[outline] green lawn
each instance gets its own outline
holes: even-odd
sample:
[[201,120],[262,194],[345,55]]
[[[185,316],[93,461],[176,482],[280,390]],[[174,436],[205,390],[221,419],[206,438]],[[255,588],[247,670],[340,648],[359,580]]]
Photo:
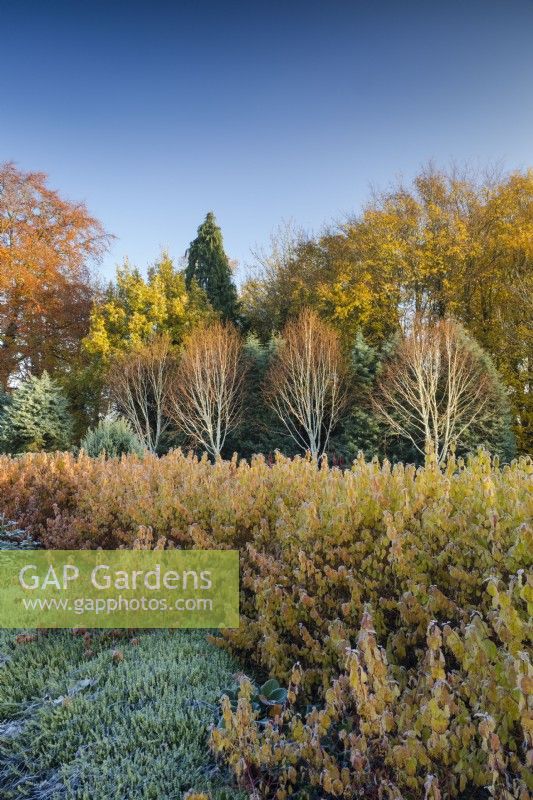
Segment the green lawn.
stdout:
[[228,655],[208,644],[204,631],[162,631],[140,634],[138,642],[97,634],[90,643],[68,631],[54,631],[29,643],[16,643],[17,631],[0,631],[0,798],[31,800],[166,800],[181,798],[188,789],[204,790],[217,800],[244,797],[232,787],[229,777],[216,767],[207,747],[207,728],[216,716],[216,705],[222,689],[231,685],[236,666]]

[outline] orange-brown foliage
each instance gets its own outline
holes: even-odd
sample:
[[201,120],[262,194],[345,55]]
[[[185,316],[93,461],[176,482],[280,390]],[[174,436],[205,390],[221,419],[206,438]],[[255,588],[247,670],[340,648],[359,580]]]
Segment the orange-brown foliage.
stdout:
[[44,369],[51,371],[62,361],[69,358],[88,329],[89,314],[93,291],[87,266],[91,259],[102,255],[110,239],[98,221],[89,214],[84,204],[68,202],[47,186],[45,174],[19,171],[12,162],[0,165],[0,385],[5,387],[10,376],[23,365],[37,375]]
[[[472,797],[527,798],[532,790],[533,729],[531,648],[533,599],[532,462],[525,457],[502,469],[482,453],[465,463],[451,459],[443,468],[430,459],[424,468],[357,461],[349,471],[340,471],[304,458],[280,458],[270,467],[261,456],[247,462],[199,460],[176,451],[162,458],[127,456],[118,461],[58,454],[0,458],[0,513],[26,526],[49,547],[164,547],[235,547],[241,550],[241,625],[218,642],[289,685],[288,702],[275,719],[258,720],[250,700],[251,686],[243,680],[238,707],[223,703],[223,725],[213,732],[212,744],[219,755],[230,764],[242,785],[260,797],[283,800],[296,792],[310,799],[375,797],[406,798]],[[312,699],[318,709],[306,711],[304,704]]]

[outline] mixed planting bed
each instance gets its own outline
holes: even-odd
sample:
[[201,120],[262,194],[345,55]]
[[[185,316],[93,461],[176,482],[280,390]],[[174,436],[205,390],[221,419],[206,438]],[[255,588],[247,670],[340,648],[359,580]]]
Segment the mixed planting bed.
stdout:
[[[0,797],[4,800],[107,800],[177,798],[206,794],[216,800],[243,799],[230,775],[209,756],[207,742],[209,727],[216,721],[221,688],[234,684],[235,662],[208,642],[204,631],[135,631],[74,629],[70,631],[0,631]],[[11,523],[0,523],[0,551],[17,548],[27,550],[39,547],[39,542]]]
[[[53,716],[77,708],[71,772],[64,766],[62,791],[81,792],[71,797],[152,797],[148,794],[92,794],[91,774],[130,782],[142,774],[142,792],[159,791],[159,797],[179,797],[189,789],[215,797],[228,764],[243,793],[256,798],[452,798],[528,798],[533,790],[533,672],[531,661],[533,465],[527,457],[502,468],[485,454],[439,467],[430,458],[422,469],[359,460],[346,472],[301,458],[215,463],[174,452],[162,458],[129,456],[117,461],[62,454],[0,459],[0,511],[46,547],[229,547],[241,550],[241,628],[215,638],[219,647],[207,655],[205,638],[195,634],[154,634],[141,637],[141,644],[99,642],[87,661],[81,638],[65,633],[16,645],[6,633],[2,650],[10,658],[0,671],[3,696],[19,698],[18,712],[5,699],[0,707],[5,720],[24,720],[24,703],[42,702],[43,694],[67,699],[33,713],[26,729],[10,740],[2,733],[2,775],[16,795],[17,748],[25,746],[38,775],[56,781],[58,742]],[[245,671],[278,680],[259,691],[244,677],[224,701],[210,741],[219,764],[216,789],[208,788],[213,763],[207,749],[207,726],[218,714],[211,706],[189,717],[185,709],[190,696],[176,676],[188,677],[200,657],[195,698],[210,703],[223,692],[235,667],[223,651],[228,650]],[[118,707],[116,721],[125,743],[109,723],[97,729],[101,738],[91,751],[90,726],[84,720],[95,706],[94,694],[105,718]],[[69,661],[72,671],[47,678],[35,661],[17,653],[43,654],[50,647],[48,658]],[[182,772],[171,750],[184,741],[203,754]],[[135,726],[121,723],[137,714],[141,733],[135,741]],[[149,704],[145,715],[131,700],[131,693]],[[98,678],[98,666],[106,681],[80,686],[79,682]],[[146,747],[154,747],[158,757],[143,761]],[[142,727],[153,722],[154,744]],[[36,675],[25,675],[33,662]],[[124,657],[112,658],[117,646]]]

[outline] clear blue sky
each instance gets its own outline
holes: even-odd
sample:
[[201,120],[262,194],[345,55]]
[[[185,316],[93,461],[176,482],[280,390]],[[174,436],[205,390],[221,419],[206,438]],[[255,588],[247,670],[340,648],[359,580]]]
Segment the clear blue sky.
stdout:
[[179,258],[208,210],[214,210],[223,230],[227,253],[244,267],[250,260],[250,248],[267,242],[271,229],[288,217],[311,231],[362,207],[371,185],[383,187],[400,174],[409,179],[430,157],[440,164],[466,160],[480,166],[498,161],[508,168],[533,165],[533,0],[385,0],[249,0],[245,2],[157,2],[69,0],[0,0],[0,160],[15,160],[21,168],[48,172],[51,185],[71,199],[81,199],[117,238],[101,272],[108,277],[125,254],[141,268],[155,259],[162,246]]

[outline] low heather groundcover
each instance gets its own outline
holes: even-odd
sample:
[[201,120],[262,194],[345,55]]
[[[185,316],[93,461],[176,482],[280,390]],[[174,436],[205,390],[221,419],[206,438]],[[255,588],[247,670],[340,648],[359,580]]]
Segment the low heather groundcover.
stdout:
[[136,636],[99,632],[52,631],[48,635],[5,630],[0,633],[0,796],[5,800],[122,800],[127,797],[138,800],[179,799],[192,789],[209,793],[213,800],[225,800],[242,797],[225,774],[210,758],[207,744],[208,726],[216,718],[218,699],[236,667],[228,655],[208,644],[204,631],[153,632]]

